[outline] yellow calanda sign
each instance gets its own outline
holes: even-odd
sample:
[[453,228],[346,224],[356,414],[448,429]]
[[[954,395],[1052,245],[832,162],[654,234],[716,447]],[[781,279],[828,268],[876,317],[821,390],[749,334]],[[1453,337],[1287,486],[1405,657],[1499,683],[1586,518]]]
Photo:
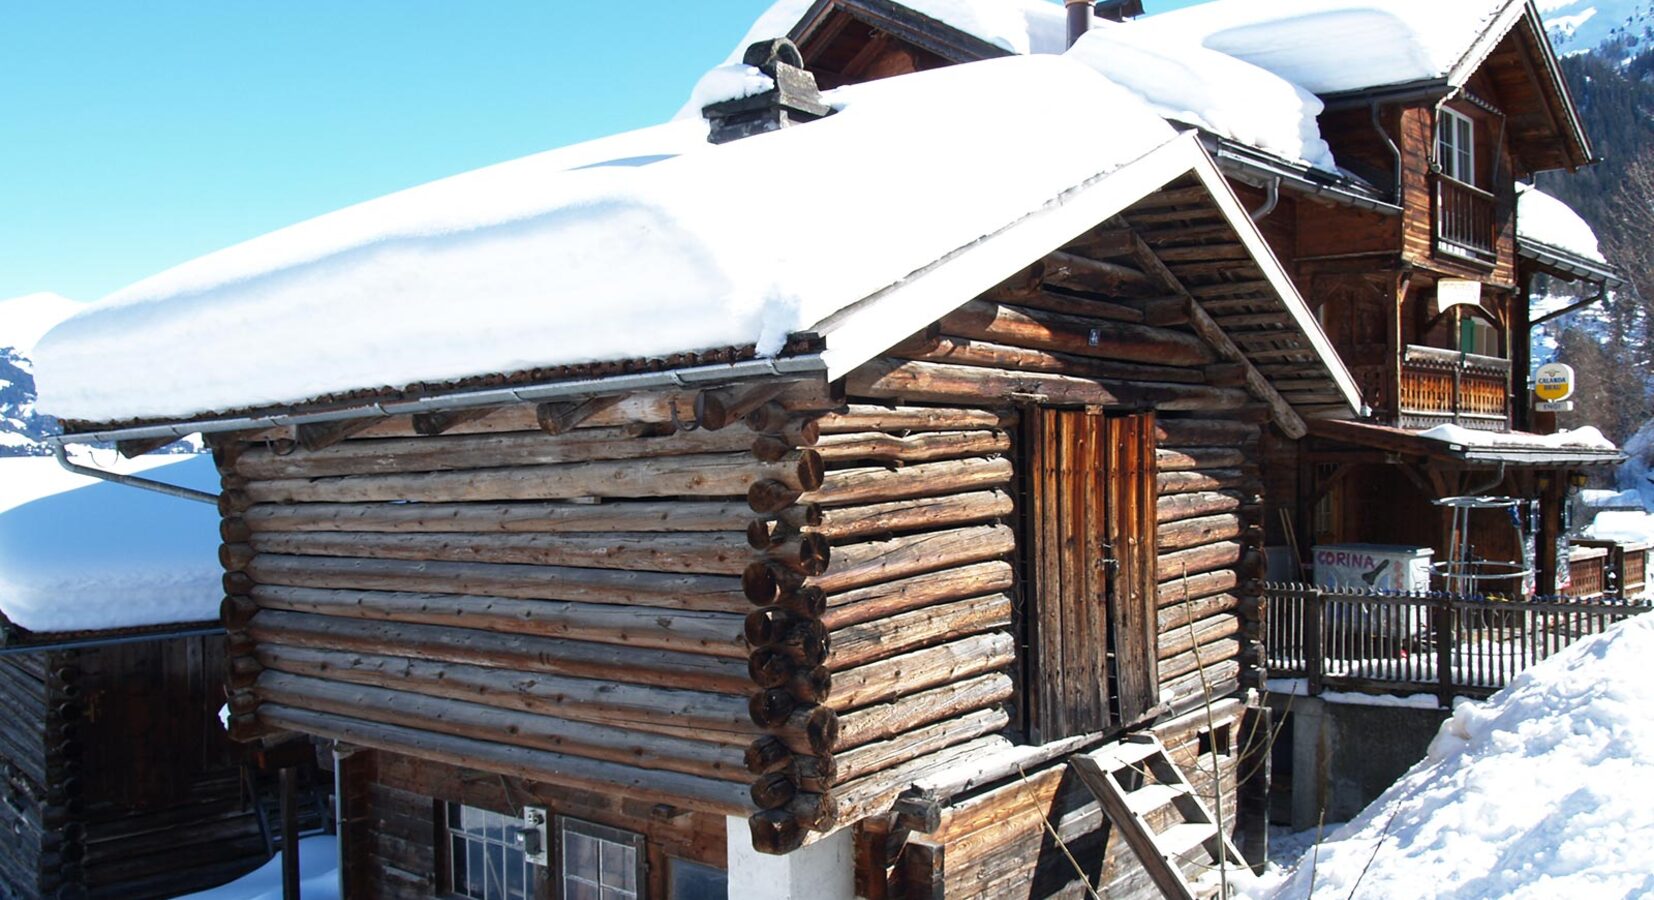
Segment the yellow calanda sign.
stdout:
[[1571,366],[1559,363],[1552,363],[1539,367],[1535,377],[1535,393],[1542,400],[1548,402],[1560,402],[1568,399],[1573,395],[1575,387],[1575,373]]

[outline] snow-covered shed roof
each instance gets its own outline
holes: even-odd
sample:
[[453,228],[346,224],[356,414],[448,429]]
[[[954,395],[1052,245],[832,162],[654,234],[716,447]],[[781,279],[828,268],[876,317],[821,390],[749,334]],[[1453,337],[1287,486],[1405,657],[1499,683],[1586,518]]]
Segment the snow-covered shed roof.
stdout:
[[[0,612],[10,623],[34,633],[90,632],[216,620],[223,593],[217,551],[220,540],[217,510],[212,506],[139,490],[70,473],[49,457],[0,458]],[[217,491],[220,477],[209,456],[155,458],[116,464],[120,472],[149,470],[153,476],[202,490]]]
[[1540,264],[1543,270],[1562,277],[1618,284],[1622,280],[1602,253],[1595,232],[1584,219],[1563,201],[1535,187],[1517,183],[1517,231],[1518,253]]
[[[707,144],[705,123],[686,121],[482,169],[323,216],[202,258],[128,287],[57,328],[39,345],[41,406],[61,418],[102,423],[135,419],[173,421],[229,410],[288,407],[330,394],[592,362],[664,357],[688,351],[747,346],[772,356],[800,332],[821,337],[820,366],[834,379],[1083,231],[1176,178],[1195,171],[1214,195],[1322,360],[1344,401],[1357,407],[1360,395],[1278,264],[1197,143],[1181,138],[1143,101],[1072,58],[1031,56],[990,60],[844,88],[831,96],[838,113],[822,120],[721,145]],[[1108,116],[1064,115],[1075,94],[1092,97]],[[1026,121],[1044,123],[1043,140],[1026,141]],[[899,197],[901,216],[881,211]]]
[[1317,436],[1429,459],[1484,465],[1533,466],[1573,465],[1582,466],[1617,465],[1627,457],[1596,428],[1591,426],[1545,435],[1522,432],[1499,432],[1479,430],[1448,424],[1420,431],[1366,422],[1318,420],[1310,423],[1310,430]]

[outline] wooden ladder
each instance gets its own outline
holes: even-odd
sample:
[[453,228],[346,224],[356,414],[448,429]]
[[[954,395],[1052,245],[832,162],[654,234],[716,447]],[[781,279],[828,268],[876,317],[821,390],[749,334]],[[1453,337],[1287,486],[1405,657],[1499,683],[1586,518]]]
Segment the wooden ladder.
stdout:
[[[1138,734],[1093,752],[1069,757],[1069,765],[1099,802],[1107,816],[1138,857],[1163,896],[1177,900],[1210,900],[1221,891],[1220,862],[1236,873],[1248,866],[1154,734]],[[1204,870],[1193,882],[1185,877],[1183,867],[1191,862]],[[1168,823],[1158,830],[1150,825],[1151,818]]]

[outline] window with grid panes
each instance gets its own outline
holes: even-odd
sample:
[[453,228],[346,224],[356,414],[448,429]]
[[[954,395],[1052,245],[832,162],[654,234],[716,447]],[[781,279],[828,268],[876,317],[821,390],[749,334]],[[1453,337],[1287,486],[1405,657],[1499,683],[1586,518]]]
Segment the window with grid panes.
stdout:
[[644,839],[642,835],[559,815],[557,819],[557,855],[562,885],[562,900],[638,900],[643,894]]
[[1442,173],[1464,184],[1474,185],[1474,128],[1472,119],[1444,107],[1440,112],[1437,133],[1437,159]]
[[448,859],[446,887],[452,896],[478,900],[533,900],[535,881],[533,867],[528,861],[522,844],[520,819],[481,809],[450,803],[447,807],[445,825]]

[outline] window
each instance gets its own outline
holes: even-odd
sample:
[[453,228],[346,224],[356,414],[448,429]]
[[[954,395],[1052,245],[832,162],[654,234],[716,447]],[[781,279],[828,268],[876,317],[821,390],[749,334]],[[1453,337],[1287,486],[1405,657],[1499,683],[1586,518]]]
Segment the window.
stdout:
[[669,883],[668,900],[728,900],[728,879],[725,870],[687,860],[669,857],[668,863]]
[[635,900],[642,896],[644,849],[642,835],[559,815],[557,819],[558,849],[564,900]]
[[1460,351],[1468,354],[1497,357],[1501,355],[1499,330],[1491,323],[1474,315],[1464,315],[1460,324]]
[[1444,107],[1440,112],[1437,133],[1437,161],[1442,173],[1462,183],[1473,185],[1475,180],[1474,163],[1474,128],[1472,119]]
[[523,849],[520,820],[494,812],[451,803],[447,807],[445,824],[448,858],[446,889],[454,896],[479,900],[531,900],[534,896],[535,873]]

